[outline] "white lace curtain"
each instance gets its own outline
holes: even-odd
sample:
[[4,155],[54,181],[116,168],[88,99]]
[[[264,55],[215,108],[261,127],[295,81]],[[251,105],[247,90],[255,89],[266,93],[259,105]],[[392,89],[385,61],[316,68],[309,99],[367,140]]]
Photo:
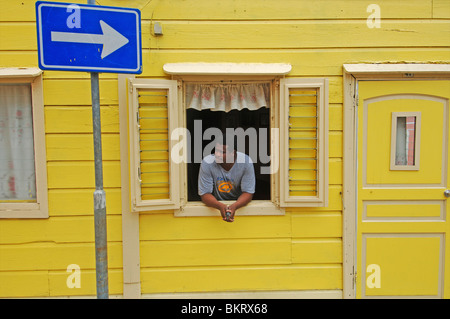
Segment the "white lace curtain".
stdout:
[[36,199],[36,186],[34,158],[33,123],[32,119],[31,88],[29,84],[24,85],[0,85],[0,200],[29,200]]
[[241,110],[243,109],[256,110],[262,107],[269,107],[270,103],[270,87],[268,83],[225,83],[203,84],[193,83],[186,85],[186,102],[187,108],[192,108],[198,110],[203,110],[208,109],[214,111],[223,111],[228,112],[232,110]]

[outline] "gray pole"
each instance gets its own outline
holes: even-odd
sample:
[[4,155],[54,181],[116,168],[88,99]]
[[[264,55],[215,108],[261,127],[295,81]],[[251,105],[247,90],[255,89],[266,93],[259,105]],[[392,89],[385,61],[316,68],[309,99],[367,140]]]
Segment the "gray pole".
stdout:
[[[95,185],[96,189],[94,193],[94,212],[95,234],[96,268],[97,299],[109,299],[108,286],[108,263],[107,256],[106,203],[105,193],[103,189],[102,147],[101,136],[101,125],[99,87],[99,74],[95,72],[91,72],[91,85],[92,107],[93,131],[94,147],[95,169]],[[95,0],[88,0],[88,4],[95,5]]]

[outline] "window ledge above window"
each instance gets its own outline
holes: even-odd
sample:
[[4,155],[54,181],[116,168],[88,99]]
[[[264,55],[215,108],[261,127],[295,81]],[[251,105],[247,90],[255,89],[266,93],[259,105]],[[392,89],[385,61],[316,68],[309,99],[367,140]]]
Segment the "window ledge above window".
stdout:
[[168,74],[179,75],[284,75],[290,72],[292,68],[290,64],[280,63],[168,63],[163,66],[163,70]]
[[[264,215],[284,215],[285,213],[284,208],[280,208],[270,201],[258,200],[254,200],[247,205],[238,209],[236,212],[236,216]],[[175,212],[175,217],[202,216],[221,216],[218,210],[207,206],[201,202],[189,202],[181,209]],[[232,205],[233,201],[223,201],[223,203],[228,204],[228,203]]]

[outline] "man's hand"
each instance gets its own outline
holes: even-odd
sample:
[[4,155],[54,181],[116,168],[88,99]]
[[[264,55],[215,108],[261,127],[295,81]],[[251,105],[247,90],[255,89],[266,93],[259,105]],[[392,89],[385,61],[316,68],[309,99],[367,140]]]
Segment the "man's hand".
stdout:
[[[253,194],[247,193],[244,192],[234,203],[228,206],[218,201],[212,194],[208,193],[201,196],[203,203],[210,207],[218,209],[221,215],[223,220],[229,222],[233,222],[234,220],[235,213],[237,209],[246,205],[252,200]],[[229,216],[226,216],[228,212]]]
[[226,209],[226,217],[225,221],[229,222],[233,222],[234,220],[235,211],[236,211],[235,207],[232,205],[228,205]]
[[236,202],[228,206],[227,205],[227,210],[230,214],[229,222],[233,222],[236,210],[246,205],[252,200],[253,194],[247,193],[245,192],[240,195],[240,196],[236,201]]
[[[221,214],[223,220],[229,222],[229,215],[230,213],[227,205],[223,204],[223,208],[222,206],[219,210]],[[228,213],[228,217],[227,215]]]

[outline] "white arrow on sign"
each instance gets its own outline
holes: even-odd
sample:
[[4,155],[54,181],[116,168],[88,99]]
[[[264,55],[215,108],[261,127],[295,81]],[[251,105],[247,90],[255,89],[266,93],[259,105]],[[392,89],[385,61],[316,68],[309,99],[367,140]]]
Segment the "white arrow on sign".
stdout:
[[51,31],[51,41],[58,42],[86,43],[91,44],[103,44],[101,56],[102,59],[109,55],[123,46],[129,42],[129,40],[106,23],[100,19],[100,24],[103,34],[72,33],[68,32],[61,32]]

